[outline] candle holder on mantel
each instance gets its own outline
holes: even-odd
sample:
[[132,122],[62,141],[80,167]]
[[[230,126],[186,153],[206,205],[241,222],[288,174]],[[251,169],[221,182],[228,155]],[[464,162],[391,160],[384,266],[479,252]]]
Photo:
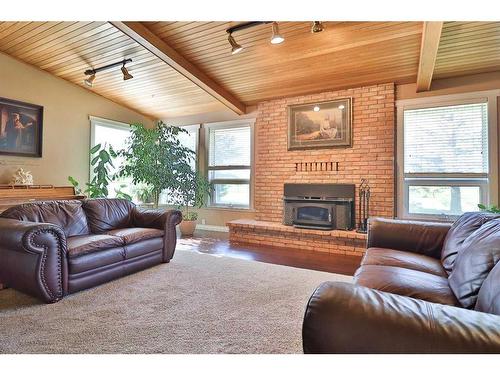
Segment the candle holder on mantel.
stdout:
[[367,233],[368,225],[369,212],[370,200],[370,188],[368,184],[368,180],[364,179],[361,179],[361,183],[359,187],[359,199],[358,204],[359,208],[358,219],[358,227],[357,232],[362,233]]

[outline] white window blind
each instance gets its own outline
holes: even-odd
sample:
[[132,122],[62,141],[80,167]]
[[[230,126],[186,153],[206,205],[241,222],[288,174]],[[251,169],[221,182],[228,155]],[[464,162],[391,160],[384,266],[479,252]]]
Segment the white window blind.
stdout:
[[252,139],[252,130],[250,124],[216,124],[212,126],[208,125],[208,177],[214,187],[210,199],[210,205],[215,206],[243,208],[249,208],[250,202]]
[[250,166],[251,160],[251,143],[250,139],[251,135],[251,130],[249,126],[243,127],[228,128],[216,129],[210,129],[209,152],[209,166]]
[[404,173],[488,173],[488,132],[487,103],[477,103],[440,107],[410,110],[404,110]]
[[404,217],[453,219],[464,212],[478,210],[477,204],[488,200],[489,169],[488,138],[488,102],[480,102],[471,104],[463,104],[403,110],[403,174],[401,182],[403,186],[403,213]]

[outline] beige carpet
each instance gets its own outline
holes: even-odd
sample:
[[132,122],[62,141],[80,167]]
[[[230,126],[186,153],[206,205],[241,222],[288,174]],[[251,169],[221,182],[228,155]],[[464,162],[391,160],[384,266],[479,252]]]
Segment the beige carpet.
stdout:
[[0,353],[301,353],[301,326],[305,306],[310,295],[319,283],[326,280],[350,281],[351,277],[238,259],[224,258],[182,250],[177,252],[170,264],[164,264],[77,294],[72,295],[55,304],[47,305],[10,289],[0,291]]

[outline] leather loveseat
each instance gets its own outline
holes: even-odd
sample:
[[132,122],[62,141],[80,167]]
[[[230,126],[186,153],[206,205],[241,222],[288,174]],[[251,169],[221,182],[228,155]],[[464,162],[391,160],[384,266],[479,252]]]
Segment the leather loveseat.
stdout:
[[140,210],[130,201],[119,199],[88,199],[83,201],[75,200],[38,202],[25,204],[9,208],[0,215],[0,280],[8,286],[36,297],[48,303],[56,302],[68,294],[97,285],[160,263],[168,263],[174,254],[176,242],[176,226],[182,219],[180,211]]
[[303,348],[305,353],[500,353],[500,215],[485,213],[468,213],[461,216],[453,225],[384,219],[370,219],[366,253],[354,277],[354,284],[334,282],[325,282],[317,288],[308,303],[303,324]]

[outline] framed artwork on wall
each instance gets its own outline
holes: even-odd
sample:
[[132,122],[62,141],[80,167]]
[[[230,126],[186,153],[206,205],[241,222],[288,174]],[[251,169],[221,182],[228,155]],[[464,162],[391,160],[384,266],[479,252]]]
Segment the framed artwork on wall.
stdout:
[[288,107],[288,150],[319,148],[342,147],[352,147],[352,98],[343,98],[330,101],[311,103],[307,104],[293,105]]
[[0,98],[0,155],[7,155],[33,157],[42,157],[42,152],[43,106],[41,106],[4,98]]

